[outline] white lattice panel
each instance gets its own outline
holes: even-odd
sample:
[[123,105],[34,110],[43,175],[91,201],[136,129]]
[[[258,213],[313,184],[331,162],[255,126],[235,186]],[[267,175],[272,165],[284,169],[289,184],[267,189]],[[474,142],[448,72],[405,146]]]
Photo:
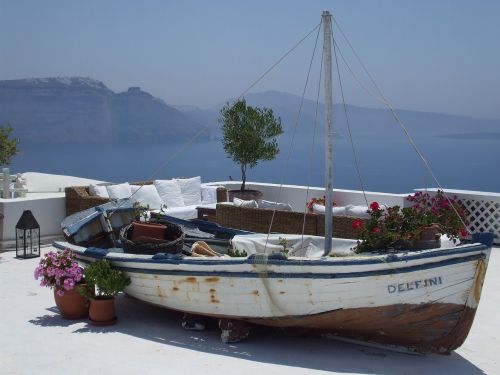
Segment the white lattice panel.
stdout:
[[478,232],[488,232],[492,231],[498,236],[495,239],[495,243],[500,243],[500,203],[498,202],[484,200],[466,199],[462,199],[462,202],[468,211],[469,213],[469,230],[471,233]]
[[[445,189],[446,194],[451,195],[457,195],[469,213],[468,221],[469,221],[468,229],[470,233],[485,232],[493,232],[496,236],[494,240],[494,244],[500,244],[500,194],[496,193],[488,193],[457,190],[449,190]],[[438,189],[429,189],[428,192],[434,192]],[[423,191],[423,189],[419,189],[418,190]]]

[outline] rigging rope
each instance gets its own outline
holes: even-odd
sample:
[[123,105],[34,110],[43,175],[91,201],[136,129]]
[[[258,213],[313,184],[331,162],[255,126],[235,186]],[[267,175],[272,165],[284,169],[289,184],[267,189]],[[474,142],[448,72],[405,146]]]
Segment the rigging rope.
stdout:
[[350,143],[354,160],[358,178],[365,202],[367,207],[369,206],[364,183],[362,177],[360,170],[359,163],[354,143],[352,135],[351,127],[346,104],[342,83],[340,70],[338,62],[337,54],[337,50],[334,36],[332,30],[332,37],[334,54],[338,76],[340,90],[343,106],[345,116],[349,135]]
[[[320,30],[321,23],[317,26],[318,30],[315,42],[312,55],[310,61],[306,78],[301,98],[299,109],[297,114],[295,123],[293,129],[292,137],[289,149],[287,155],[281,178],[277,201],[280,202],[283,189],[284,178],[285,179],[288,168],[288,164],[291,156],[294,143],[301,115],[306,91],[308,84],[316,50],[319,37],[321,29]],[[270,223],[267,234],[265,246],[265,251],[267,248],[268,242],[271,231],[272,225],[274,221],[276,210],[276,206],[275,206],[272,214]]]
[[[392,106],[386,98],[370,73],[338,23],[332,14],[332,19],[358,61],[362,68],[369,78],[379,95],[379,96],[373,94],[362,85],[363,88],[372,96],[384,105],[391,113],[396,122],[397,122],[403,131],[407,138],[409,143],[421,160],[426,169],[437,185],[439,189],[443,191],[443,194],[464,227],[465,229],[467,226],[452,203],[450,199],[444,191],[444,189],[439,182],[430,165],[417,146],[406,127],[397,115]],[[343,60],[346,65],[349,65],[342,55],[341,54]],[[355,75],[351,68],[349,66],[349,71],[354,75]],[[356,77],[356,82],[360,82]]]
[[[214,123],[205,125],[190,139],[185,143],[168,158],[150,175],[149,180],[151,180],[155,177],[175,159],[187,149],[191,144],[212,127],[214,126]],[[251,89],[276,67],[305,40],[317,29],[321,27],[321,22],[320,22],[294,45],[288,50],[256,80],[245,90],[239,95],[238,100],[239,100]],[[142,185],[126,199],[119,203],[115,209],[109,212],[108,219],[121,207],[143,188],[144,185]]]
[[309,199],[309,195],[310,187],[309,185],[312,177],[314,164],[314,153],[316,137],[317,126],[317,122],[319,107],[319,99],[321,87],[322,74],[323,66],[323,61],[324,55],[322,52],[321,57],[319,75],[318,88],[316,97],[315,114],[313,128],[313,134],[311,148],[310,157],[310,161],[309,159],[310,165],[309,172],[307,176],[307,184],[306,195],[305,200],[306,204],[304,207],[304,213],[302,227],[302,236],[301,240],[303,244],[304,235],[307,210],[308,210],[307,203]]

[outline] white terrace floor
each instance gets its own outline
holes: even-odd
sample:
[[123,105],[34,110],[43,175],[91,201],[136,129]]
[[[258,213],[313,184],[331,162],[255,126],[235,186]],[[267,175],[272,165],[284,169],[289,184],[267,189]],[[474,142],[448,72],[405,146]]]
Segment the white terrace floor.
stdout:
[[450,356],[433,355],[416,356],[312,337],[294,337],[263,329],[255,330],[247,342],[229,345],[221,344],[215,325],[203,332],[184,331],[180,326],[180,314],[142,303],[122,295],[117,301],[119,319],[117,325],[105,328],[91,327],[84,321],[70,321],[61,319],[56,308],[51,290],[39,287],[38,282],[33,279],[33,271],[38,259],[16,260],[13,252],[0,253],[0,374],[121,374],[205,374],[230,375],[313,374],[333,373],[338,374],[500,374],[500,300],[498,296],[500,281],[500,248],[494,248],[489,266],[481,300],[474,324],[465,344]]

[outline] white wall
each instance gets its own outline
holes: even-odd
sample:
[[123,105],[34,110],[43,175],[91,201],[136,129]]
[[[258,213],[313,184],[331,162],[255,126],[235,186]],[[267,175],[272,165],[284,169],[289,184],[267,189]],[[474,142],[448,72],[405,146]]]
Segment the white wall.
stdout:
[[12,248],[15,244],[15,227],[21,215],[24,210],[31,210],[33,214],[40,226],[40,231],[41,239],[47,241],[55,237],[61,237],[62,233],[60,225],[65,216],[65,200],[64,193],[54,193],[52,194],[40,194],[36,197],[21,198],[13,199],[0,199],[0,248]]

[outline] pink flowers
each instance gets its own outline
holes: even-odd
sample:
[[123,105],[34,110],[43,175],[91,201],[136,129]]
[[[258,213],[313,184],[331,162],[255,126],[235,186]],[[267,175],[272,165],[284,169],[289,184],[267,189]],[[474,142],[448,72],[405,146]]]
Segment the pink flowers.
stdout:
[[379,206],[378,202],[372,202],[369,207],[370,209],[370,210],[374,211],[378,211],[380,208],[380,204]]
[[40,285],[44,287],[55,288],[57,289],[57,294],[61,296],[64,295],[64,291],[73,290],[76,284],[82,280],[83,276],[82,268],[73,260],[72,253],[68,250],[61,252],[48,252],[40,261],[38,267],[35,268],[34,273],[35,280],[41,278]]
[[[326,196],[324,196],[320,198],[314,198],[314,197],[309,200],[306,205],[310,212],[311,211],[313,210],[313,206],[314,204],[323,205],[324,207],[326,200]],[[337,203],[333,202],[332,206],[336,206],[336,204]]]

